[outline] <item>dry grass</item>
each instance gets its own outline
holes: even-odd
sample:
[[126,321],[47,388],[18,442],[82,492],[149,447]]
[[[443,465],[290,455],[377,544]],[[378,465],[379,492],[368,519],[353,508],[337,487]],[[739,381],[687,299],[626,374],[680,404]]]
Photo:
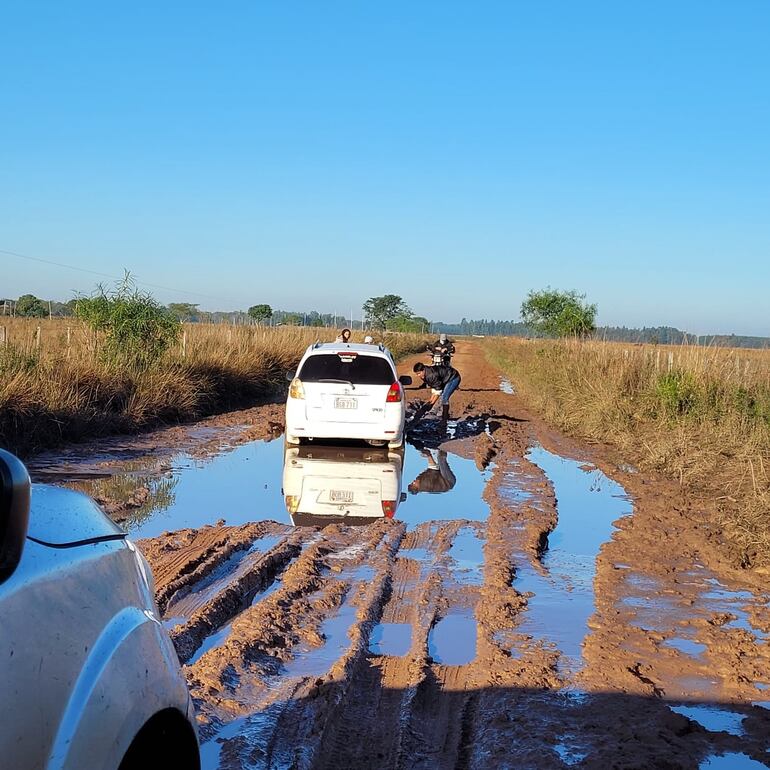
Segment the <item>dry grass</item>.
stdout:
[[[285,385],[285,372],[295,366],[309,343],[334,339],[336,330],[293,327],[267,328],[193,324],[185,325],[183,341],[158,364],[142,372],[104,366],[96,354],[98,342],[86,328],[72,320],[0,319],[0,445],[24,455],[64,442],[120,432],[133,432],[161,424],[189,420],[252,403],[259,398],[281,393]],[[386,342],[396,358],[425,347],[425,340],[418,335],[387,334]]]
[[723,531],[738,547],[743,564],[770,564],[770,355],[770,351],[696,347],[640,346],[603,342],[490,339],[485,342],[489,357],[508,373],[520,392],[549,420],[575,435],[616,445],[638,467],[658,471],[677,479],[682,485],[717,499]]

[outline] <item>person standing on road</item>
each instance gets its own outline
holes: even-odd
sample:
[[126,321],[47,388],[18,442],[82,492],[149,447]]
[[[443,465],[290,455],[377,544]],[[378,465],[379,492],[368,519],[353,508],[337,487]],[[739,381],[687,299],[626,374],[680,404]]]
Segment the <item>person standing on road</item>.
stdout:
[[420,388],[424,387],[433,389],[429,404],[431,409],[440,401],[442,406],[441,419],[446,422],[449,418],[449,399],[461,383],[461,375],[454,367],[441,365],[435,366],[426,366],[420,362],[414,365],[413,370],[422,381]]

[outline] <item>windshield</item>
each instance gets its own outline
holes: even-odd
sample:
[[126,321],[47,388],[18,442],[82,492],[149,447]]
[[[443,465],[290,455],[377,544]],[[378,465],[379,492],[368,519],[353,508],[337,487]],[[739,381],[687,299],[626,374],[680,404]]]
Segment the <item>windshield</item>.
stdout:
[[384,358],[351,353],[341,355],[335,353],[313,355],[306,360],[298,373],[298,378],[304,382],[340,381],[363,385],[390,385],[394,382],[395,376],[390,365]]

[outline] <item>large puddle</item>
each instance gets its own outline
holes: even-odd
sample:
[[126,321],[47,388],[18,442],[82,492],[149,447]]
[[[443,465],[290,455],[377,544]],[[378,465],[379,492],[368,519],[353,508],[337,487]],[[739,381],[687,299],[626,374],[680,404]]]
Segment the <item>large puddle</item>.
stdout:
[[[120,502],[141,500],[140,504],[129,508],[128,517],[120,523],[134,539],[155,537],[165,532],[187,527],[197,528],[224,519],[226,523],[236,525],[259,520],[286,520],[278,515],[283,507],[279,473],[283,455],[283,445],[280,440],[248,442],[212,457],[196,458],[186,454],[177,455],[171,461],[170,467],[161,478],[147,476],[147,461],[136,460],[127,463],[128,467],[107,478],[74,482],[70,485],[99,499]],[[137,489],[149,492],[137,498]]]
[[336,521],[363,525],[385,515],[404,520],[410,527],[432,520],[460,519],[485,520],[490,509],[481,497],[488,474],[479,472],[473,461],[438,449],[407,447],[400,452],[361,446],[335,447],[316,445],[286,448],[282,440],[248,442],[212,457],[198,458],[180,452],[160,472],[153,457],[123,461],[94,478],[79,478],[75,469],[66,484],[93,496],[109,509],[122,507],[120,523],[134,539],[150,538],[185,527],[196,528],[222,520],[232,526],[265,519],[314,527]]
[[528,451],[527,458],[543,471],[553,486],[557,502],[558,524],[548,537],[548,547],[538,564],[522,556],[516,564],[516,579],[513,585],[521,592],[531,592],[536,598],[530,601],[521,621],[516,626],[516,632],[528,638],[523,646],[532,641],[556,648],[561,652],[560,667],[573,672],[580,666],[582,642],[588,631],[588,621],[594,610],[593,580],[600,546],[611,537],[614,521],[632,512],[632,505],[623,488],[596,468],[552,453],[538,446]]

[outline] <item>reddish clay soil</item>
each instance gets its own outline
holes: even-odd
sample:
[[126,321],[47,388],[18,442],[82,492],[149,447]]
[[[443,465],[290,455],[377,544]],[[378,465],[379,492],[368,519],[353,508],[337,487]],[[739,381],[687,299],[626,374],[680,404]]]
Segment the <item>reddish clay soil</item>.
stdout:
[[[501,373],[488,364],[478,344],[463,342],[454,360],[464,379],[451,407],[457,426],[441,447],[485,470],[484,501],[489,513],[479,520],[461,512],[410,525],[406,503],[394,520],[383,518],[367,526],[290,527],[285,512],[276,511],[275,521],[173,532],[139,543],[154,569],[158,604],[175,644],[199,712],[204,768],[657,768],[699,768],[708,757],[738,753],[759,763],[769,763],[770,713],[760,702],[770,683],[770,615],[762,576],[737,569],[713,524],[713,504],[684,494],[676,484],[634,472],[610,448],[586,445],[560,435],[529,413],[517,396],[500,392]],[[529,448],[538,446],[623,486],[633,505],[595,553],[574,557],[589,582],[582,589],[569,563],[558,577],[547,558],[558,542],[561,504],[552,481],[534,461]],[[161,464],[171,451],[216,452],[225,444],[272,436],[282,430],[281,406],[270,405],[150,435],[127,449],[157,452]],[[574,620],[569,601],[585,589],[592,598],[585,624]],[[39,472],[66,473],[67,457],[38,462]],[[570,657],[562,640],[573,635],[578,653]],[[98,455],[92,472],[109,472],[111,460],[99,466]],[[556,586],[548,598],[530,586]],[[410,398],[425,398],[425,391],[409,390]]]

